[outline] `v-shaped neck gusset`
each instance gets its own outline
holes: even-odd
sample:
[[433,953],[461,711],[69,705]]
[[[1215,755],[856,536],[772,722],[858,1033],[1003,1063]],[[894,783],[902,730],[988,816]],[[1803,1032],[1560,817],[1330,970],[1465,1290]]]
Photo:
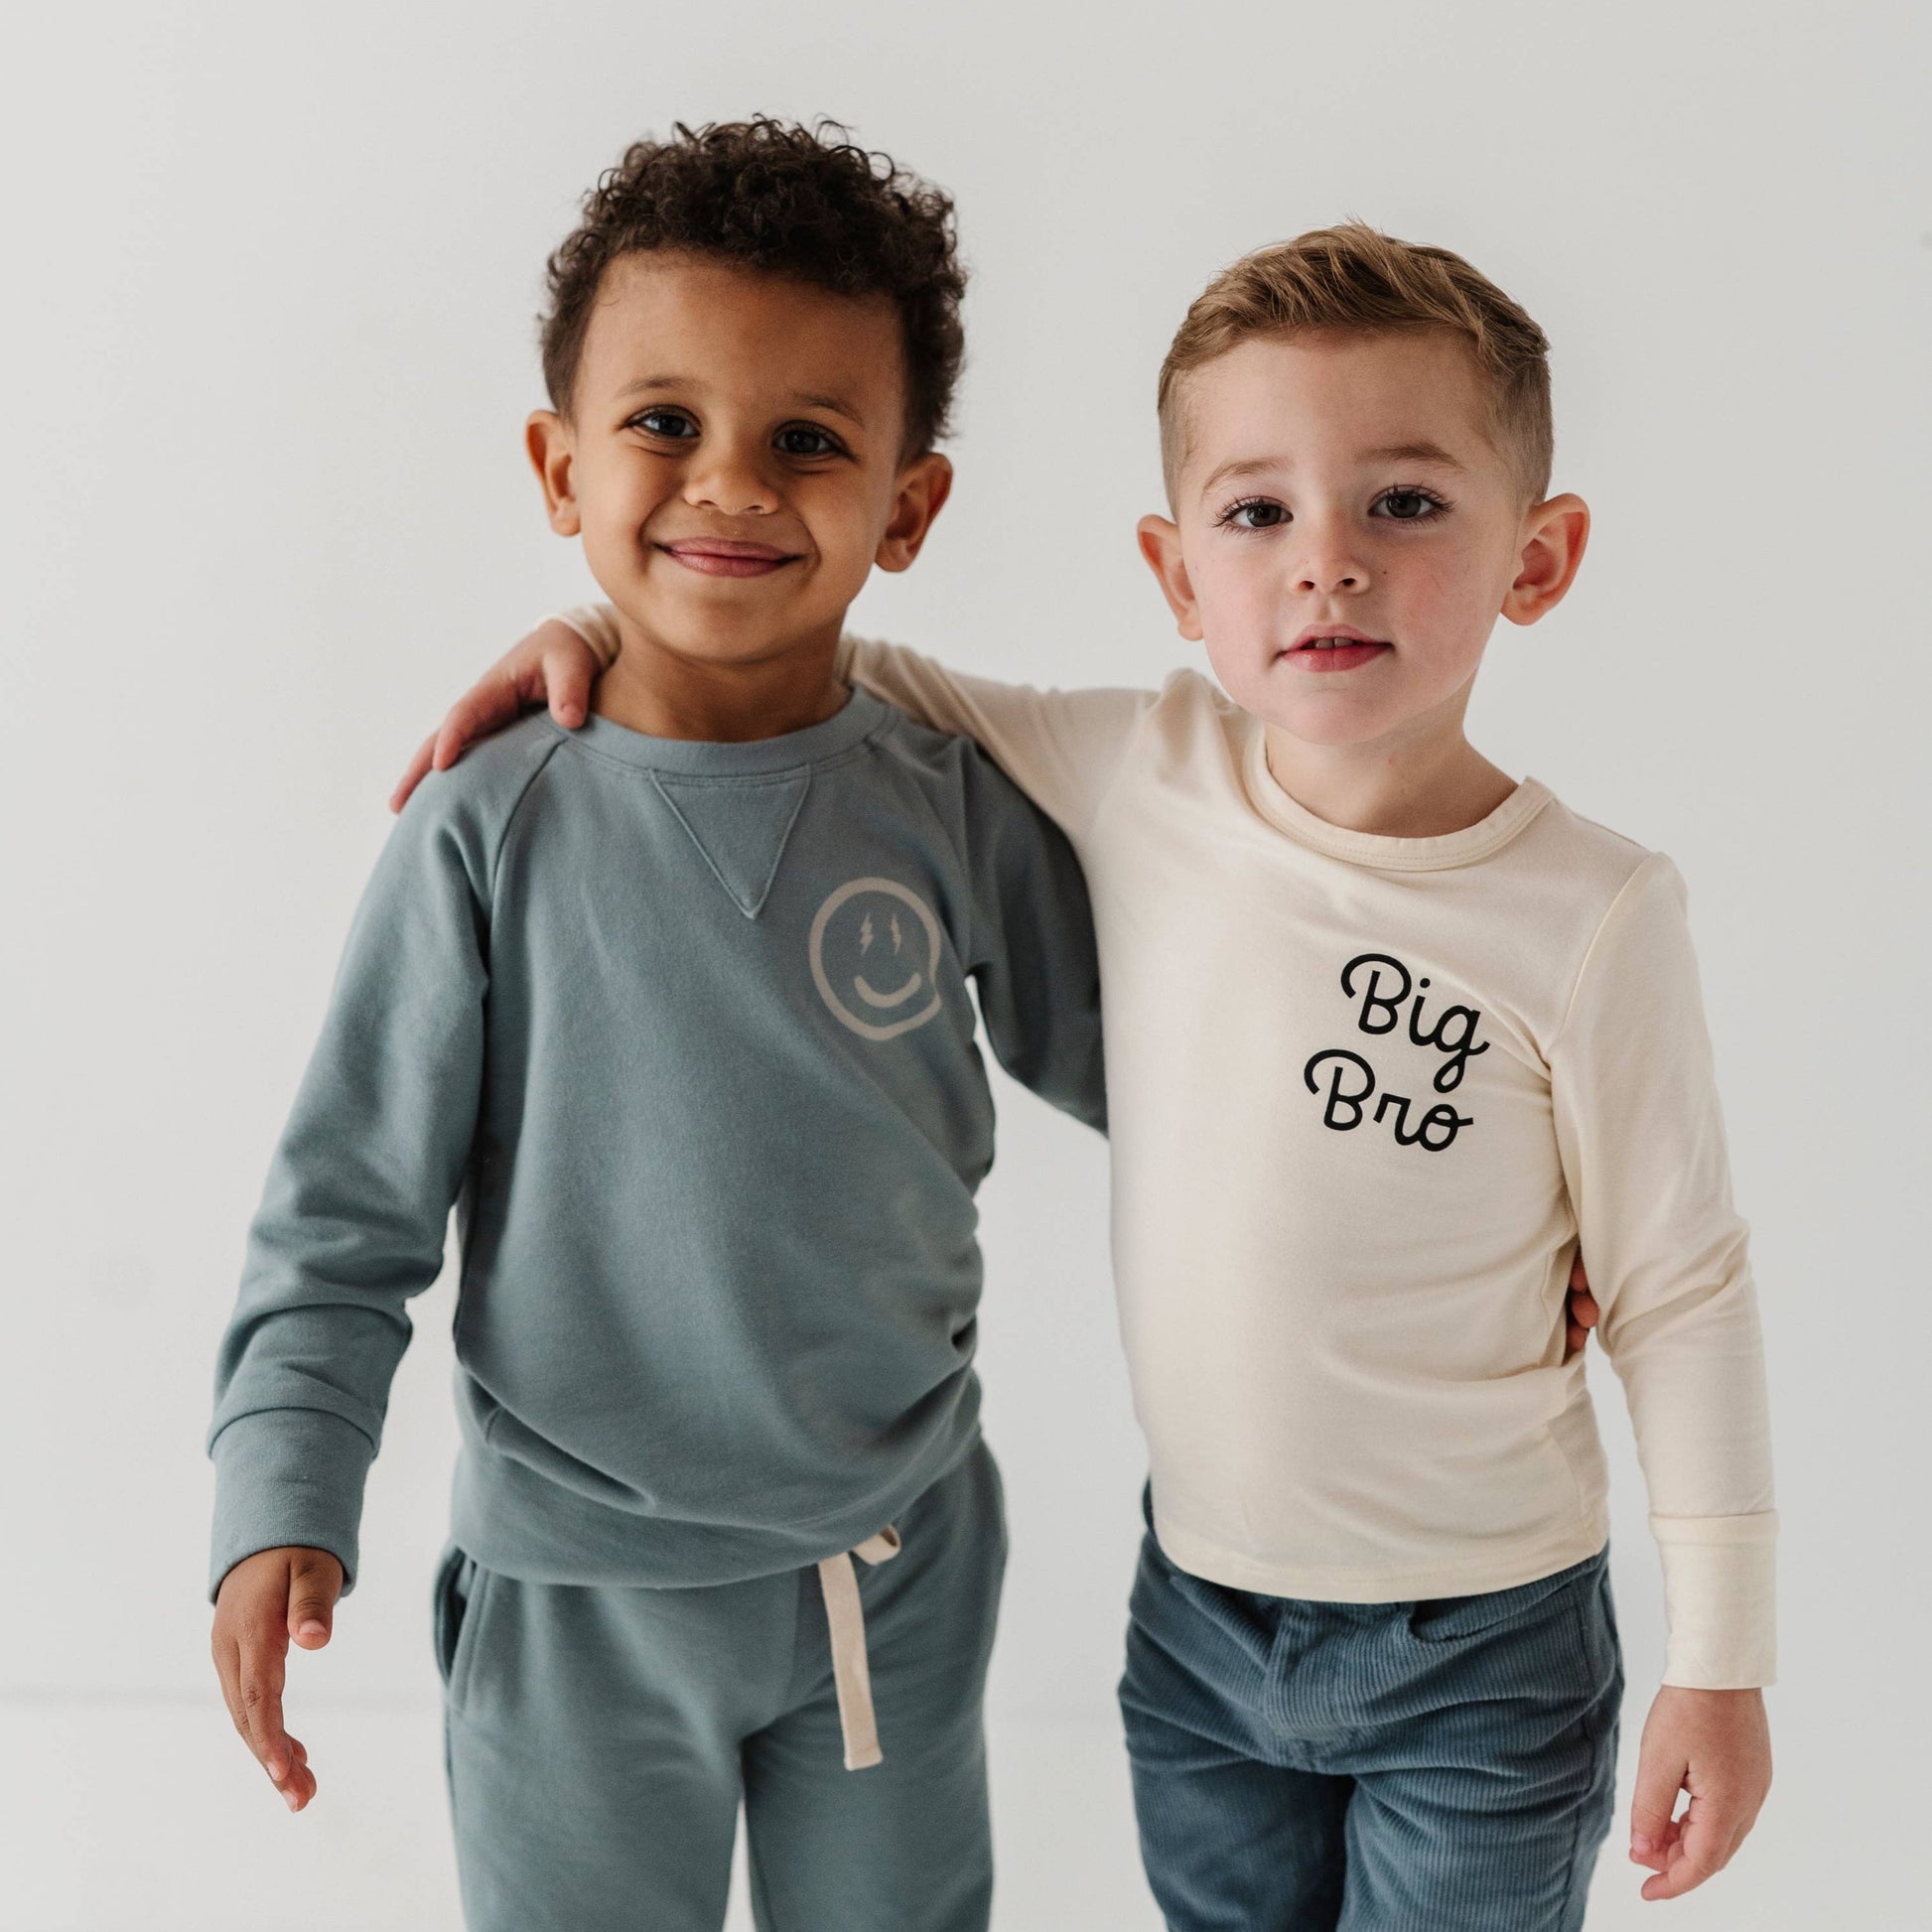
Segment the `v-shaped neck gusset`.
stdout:
[[710,777],[653,770],[650,775],[653,785],[735,904],[747,918],[757,918],[767,897],[810,787],[811,769],[807,767],[760,777]]

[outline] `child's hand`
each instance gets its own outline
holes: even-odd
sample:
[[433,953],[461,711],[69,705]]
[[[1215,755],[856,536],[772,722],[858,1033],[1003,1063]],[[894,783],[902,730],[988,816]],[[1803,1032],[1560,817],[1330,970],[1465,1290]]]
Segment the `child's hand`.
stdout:
[[282,1711],[286,1654],[290,1640],[312,1651],[327,1645],[345,1575],[339,1560],[326,1552],[301,1546],[263,1550],[235,1565],[221,1582],[216,1601],[211,1648],[224,1699],[235,1726],[293,1812],[302,1810],[315,1794],[317,1781],[308,1768],[306,1748],[284,1730]]
[[515,721],[525,711],[548,705],[555,722],[568,730],[581,726],[588,715],[591,687],[606,666],[592,645],[567,623],[550,618],[497,661],[450,711],[441,727],[418,751],[389,800],[391,810],[399,812],[424,775],[454,765],[466,746]]
[[[1631,1860],[1655,1872],[1641,1887],[1647,1900],[1679,1897],[1724,1867],[1752,1828],[1771,1781],[1771,1751],[1762,1694],[1757,1690],[1702,1690],[1665,1686],[1659,1691],[1644,1727],[1632,1812]],[[1679,1789],[1690,1792],[1690,1803],[1682,1817],[1673,1817]]]
[[1569,1353],[1573,1357],[1586,1348],[1589,1330],[1596,1326],[1600,1316],[1599,1307],[1590,1293],[1583,1257],[1580,1250],[1573,1263],[1570,1279],[1567,1314],[1567,1338]]

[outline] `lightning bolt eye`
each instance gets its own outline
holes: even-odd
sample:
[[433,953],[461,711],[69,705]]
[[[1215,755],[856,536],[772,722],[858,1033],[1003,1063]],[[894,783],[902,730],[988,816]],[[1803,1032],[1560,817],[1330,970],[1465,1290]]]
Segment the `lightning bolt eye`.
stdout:
[[901,948],[901,929],[898,917],[896,913],[891,919],[891,927],[895,953],[897,954]]
[[874,928],[871,915],[867,914],[862,922],[861,935],[861,952],[869,951],[874,939]]

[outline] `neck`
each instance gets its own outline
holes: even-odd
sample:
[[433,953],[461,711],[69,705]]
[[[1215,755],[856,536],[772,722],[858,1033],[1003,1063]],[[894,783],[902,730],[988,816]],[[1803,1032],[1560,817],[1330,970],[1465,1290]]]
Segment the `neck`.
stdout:
[[769,654],[724,661],[691,655],[655,636],[618,611],[621,650],[595,687],[594,708],[599,715],[634,731],[658,738],[724,743],[748,742],[780,736],[824,722],[842,709],[849,693],[835,675],[840,626],[774,646]]
[[1493,812],[1516,788],[1514,781],[1472,748],[1462,733],[1460,709],[1452,721],[1436,721],[1431,728],[1400,732],[1363,745],[1327,746],[1297,739],[1275,724],[1266,726],[1267,760],[1272,776],[1297,803],[1327,823],[1343,829],[1386,837],[1435,838],[1469,828]]

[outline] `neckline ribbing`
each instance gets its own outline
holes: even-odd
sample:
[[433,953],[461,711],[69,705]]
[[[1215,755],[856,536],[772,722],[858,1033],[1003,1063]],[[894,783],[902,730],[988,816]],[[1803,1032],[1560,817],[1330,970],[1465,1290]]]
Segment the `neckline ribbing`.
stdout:
[[1361,832],[1328,823],[1298,802],[1280,784],[1267,764],[1265,731],[1259,720],[1252,721],[1242,764],[1250,801],[1269,823],[1307,847],[1352,863],[1380,870],[1421,871],[1449,870],[1484,859],[1516,837],[1552,800],[1554,794],[1538,780],[1526,775],[1497,807],[1477,823],[1451,833],[1426,838],[1407,838]]
[[763,776],[820,764],[857,747],[891,716],[890,707],[871,693],[856,687],[838,712],[818,724],[771,738],[740,742],[677,740],[644,735],[595,715],[573,732],[552,724],[552,730],[574,748],[645,770],[719,777]]

